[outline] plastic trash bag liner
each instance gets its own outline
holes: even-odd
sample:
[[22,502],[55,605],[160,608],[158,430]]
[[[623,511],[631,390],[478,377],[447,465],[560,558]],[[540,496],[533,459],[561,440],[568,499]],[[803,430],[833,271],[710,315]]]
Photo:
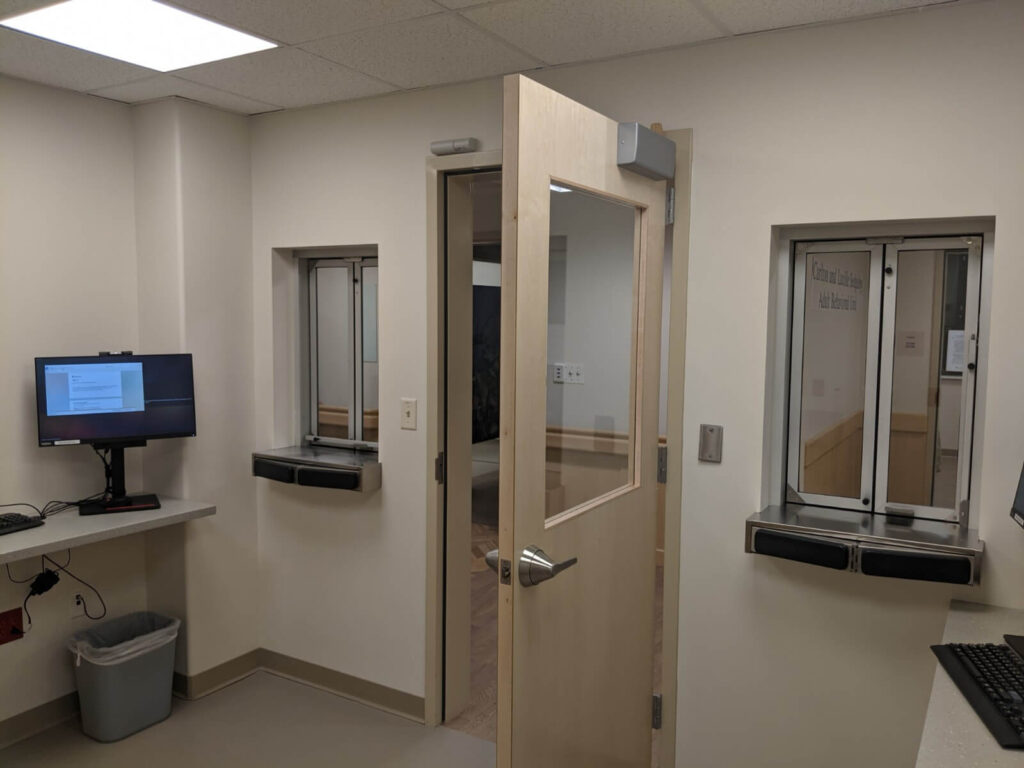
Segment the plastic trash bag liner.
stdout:
[[83,658],[91,663],[103,666],[116,665],[137,657],[175,641],[181,624],[180,620],[151,612],[135,612],[107,622],[95,628],[76,632],[72,637],[68,647],[75,656],[75,666],[80,665]]

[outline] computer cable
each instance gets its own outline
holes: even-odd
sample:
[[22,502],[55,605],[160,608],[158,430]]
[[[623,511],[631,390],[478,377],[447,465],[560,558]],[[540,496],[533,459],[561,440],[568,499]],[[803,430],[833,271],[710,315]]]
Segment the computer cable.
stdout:
[[68,561],[66,565],[62,566],[47,555],[41,556],[46,560],[75,580],[87,587],[95,593],[102,607],[102,613],[96,616],[91,615],[85,602],[84,597],[82,599],[83,609],[87,618],[94,620],[98,620],[104,618],[107,613],[107,608],[100,592],[93,586],[87,582],[71,573],[66,566],[70,564],[71,554],[70,549],[68,550]]
[[106,490],[76,501],[52,500],[45,505],[42,510],[44,518],[63,511],[74,508],[82,504],[101,499],[106,496]]
[[45,518],[44,512],[39,508],[32,504],[23,502],[15,503],[0,504],[0,508],[15,507],[28,507],[36,511],[40,518]]
[[102,450],[94,445],[91,446],[96,454],[101,460],[104,466],[106,486],[104,492],[104,496],[113,497],[113,472],[109,458],[111,449],[107,448]]
[[33,580],[34,576],[27,579],[20,580],[16,579],[12,576],[10,568],[10,564],[5,564],[5,566],[8,578],[12,583],[19,584],[24,584],[29,582]]

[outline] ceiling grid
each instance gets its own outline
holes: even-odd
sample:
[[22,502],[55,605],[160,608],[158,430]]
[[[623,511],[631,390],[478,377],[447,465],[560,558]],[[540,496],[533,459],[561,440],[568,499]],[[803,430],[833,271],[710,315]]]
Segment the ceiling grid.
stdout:
[[[182,69],[165,74],[0,27],[0,73],[132,104],[178,96],[244,115],[360,98],[397,91],[475,80],[547,67],[602,60],[786,27],[837,22],[943,4],[948,0],[580,0],[303,0],[160,0],[171,5],[274,42],[281,47]],[[0,20],[51,4],[54,0],[0,0]]]

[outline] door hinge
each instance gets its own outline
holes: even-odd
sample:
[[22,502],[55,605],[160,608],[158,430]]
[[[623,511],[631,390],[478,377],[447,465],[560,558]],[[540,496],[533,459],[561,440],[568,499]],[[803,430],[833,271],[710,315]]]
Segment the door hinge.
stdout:
[[665,221],[666,225],[674,224],[675,216],[675,187],[667,187],[666,212],[666,216]]
[[652,695],[652,727],[654,730],[658,730],[662,728],[662,694],[658,693]]
[[445,454],[442,450],[435,459],[435,479],[437,483],[444,484],[446,480]]
[[657,482],[664,485],[667,481],[667,469],[668,465],[667,458],[667,445],[658,445],[657,464]]

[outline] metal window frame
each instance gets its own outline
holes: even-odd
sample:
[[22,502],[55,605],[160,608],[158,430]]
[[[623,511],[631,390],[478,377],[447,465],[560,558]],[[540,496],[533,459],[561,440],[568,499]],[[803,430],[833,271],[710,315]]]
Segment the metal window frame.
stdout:
[[[789,502],[862,511],[872,510],[875,452],[880,322],[881,318],[882,246],[861,240],[794,243],[791,304],[788,447],[786,498]],[[807,283],[807,254],[833,252],[866,252],[870,253],[868,280],[868,331],[866,347],[865,384],[860,497],[856,498],[822,494],[803,493],[799,491],[801,452],[801,429],[804,344],[804,319]]]
[[[883,312],[879,391],[877,463],[875,483],[876,493],[876,512],[905,515],[966,525],[968,523],[973,437],[977,358],[980,312],[982,235],[962,237],[907,238],[903,243],[885,245],[885,296]],[[954,507],[948,508],[888,502],[888,461],[890,446],[894,357],[895,353],[895,318],[899,271],[899,255],[904,252],[966,249],[968,253],[967,286],[965,313],[965,368],[961,379],[960,430],[958,443],[956,492]]]
[[[377,450],[379,442],[364,440],[363,408],[364,398],[363,331],[362,272],[364,268],[378,268],[378,259],[374,256],[326,256],[306,258],[306,290],[308,309],[306,321],[308,325],[308,385],[309,401],[306,417],[308,426],[305,436],[306,443],[372,450]],[[317,273],[318,269],[342,267],[348,269],[349,313],[349,339],[351,343],[352,357],[349,374],[352,378],[353,396],[350,438],[325,437],[318,434],[318,387],[319,383],[318,356]]]

